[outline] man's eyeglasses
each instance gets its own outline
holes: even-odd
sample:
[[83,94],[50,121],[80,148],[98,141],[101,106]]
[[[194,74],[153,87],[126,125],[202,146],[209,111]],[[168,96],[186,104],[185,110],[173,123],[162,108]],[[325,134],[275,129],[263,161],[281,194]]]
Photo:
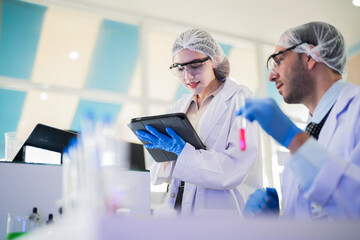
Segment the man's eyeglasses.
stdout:
[[275,72],[277,68],[280,63],[280,60],[275,58],[278,56],[294,49],[300,45],[305,43],[307,42],[302,42],[286,49],[282,50],[271,55],[269,57],[267,60],[267,69],[273,73]]
[[209,60],[210,58],[208,55],[206,58],[200,59],[196,59],[192,61],[186,63],[176,64],[172,64],[170,67],[175,76],[180,77],[184,77],[185,71],[186,71],[193,76],[198,75],[203,69],[203,63]]

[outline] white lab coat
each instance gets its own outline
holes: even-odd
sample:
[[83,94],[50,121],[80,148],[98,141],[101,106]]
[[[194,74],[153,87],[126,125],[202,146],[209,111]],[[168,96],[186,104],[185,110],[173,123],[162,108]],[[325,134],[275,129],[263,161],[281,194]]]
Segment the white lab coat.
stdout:
[[[298,218],[307,218],[311,217],[310,210],[310,202],[313,202],[321,206],[328,214],[328,218],[360,218],[360,88],[348,82],[342,91],[320,133],[318,141],[310,139],[295,153],[310,162],[316,163],[311,160],[320,155],[327,160],[321,167],[310,188],[306,192],[301,189],[295,179],[289,163],[291,160],[286,164],[283,175],[283,210],[284,216],[290,216]],[[302,151],[309,148],[312,151]],[[310,152],[314,154],[307,154]]]
[[[239,147],[239,140],[238,129],[234,115],[237,109],[234,94],[245,93],[246,97],[252,96],[250,92],[246,87],[240,85],[228,78],[225,82],[223,88],[214,98],[199,122],[196,130],[203,143],[207,146],[207,150],[196,150],[194,147],[187,143],[176,161],[171,162],[164,172],[163,163],[154,163],[151,169],[151,177],[153,185],[171,181],[168,197],[169,204],[173,207],[176,199],[180,180],[185,181],[185,185],[182,203],[182,215],[197,215],[216,212],[238,214],[238,210],[242,211],[249,194],[250,194],[257,188],[262,187],[262,172],[259,142],[259,126],[255,123],[247,124],[246,133],[246,141],[247,147],[246,151],[241,151]],[[170,112],[186,112],[191,102],[192,94],[188,94],[183,96],[175,105]]]

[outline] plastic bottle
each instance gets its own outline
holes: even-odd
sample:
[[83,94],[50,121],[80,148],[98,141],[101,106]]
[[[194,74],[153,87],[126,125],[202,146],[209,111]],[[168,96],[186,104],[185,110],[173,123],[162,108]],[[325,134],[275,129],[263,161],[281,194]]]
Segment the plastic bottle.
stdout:
[[48,216],[48,220],[46,222],[47,225],[53,223],[54,222],[53,218],[53,214],[50,213]]
[[35,207],[34,207],[31,214],[30,213],[29,219],[31,222],[32,226],[37,227],[39,227],[41,224],[40,220],[41,218],[39,212],[38,214],[38,209]]

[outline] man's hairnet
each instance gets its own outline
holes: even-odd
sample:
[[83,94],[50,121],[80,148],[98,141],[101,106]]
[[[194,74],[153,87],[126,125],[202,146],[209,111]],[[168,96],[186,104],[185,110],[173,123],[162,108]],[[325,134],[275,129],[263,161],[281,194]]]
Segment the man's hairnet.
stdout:
[[230,65],[227,57],[222,49],[209,33],[203,30],[199,29],[189,29],[178,36],[174,43],[172,52],[172,56],[173,56],[183,49],[187,49],[198,52],[210,57],[213,62],[215,67],[214,71],[216,76],[218,80],[223,81],[229,76],[230,69]]
[[306,43],[300,45],[293,50],[296,52],[301,53],[305,53],[317,61],[323,63],[343,76],[347,74],[347,52],[344,39],[341,33],[333,26],[327,23],[321,22],[311,22],[290,29],[283,33],[277,45],[285,47],[290,47],[305,41]]

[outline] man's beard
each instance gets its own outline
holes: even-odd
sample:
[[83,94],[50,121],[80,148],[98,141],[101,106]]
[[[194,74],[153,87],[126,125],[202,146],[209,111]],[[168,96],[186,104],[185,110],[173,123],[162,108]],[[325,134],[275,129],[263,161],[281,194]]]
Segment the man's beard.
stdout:
[[310,77],[306,72],[305,68],[303,66],[300,61],[299,62],[296,66],[292,71],[293,72],[293,76],[288,83],[288,87],[290,87],[288,90],[288,94],[283,96],[284,101],[289,104],[294,104],[303,103],[304,98],[309,95],[311,94],[313,87],[314,87]]

